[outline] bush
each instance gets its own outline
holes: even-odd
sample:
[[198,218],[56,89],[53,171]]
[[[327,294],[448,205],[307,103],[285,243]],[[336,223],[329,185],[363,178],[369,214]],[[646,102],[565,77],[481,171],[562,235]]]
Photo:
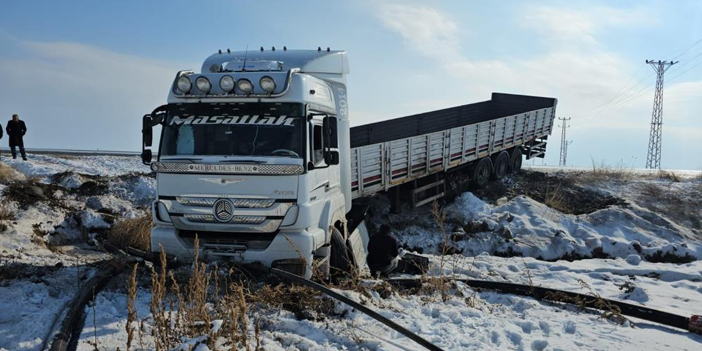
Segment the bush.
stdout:
[[27,178],[23,174],[17,171],[13,168],[3,163],[0,163],[0,184],[8,184],[14,181],[23,181]]
[[150,252],[150,238],[151,230],[153,226],[152,217],[149,212],[147,215],[133,219],[127,219],[116,222],[107,234],[107,241],[116,246],[122,249],[129,247],[135,248],[146,252]]

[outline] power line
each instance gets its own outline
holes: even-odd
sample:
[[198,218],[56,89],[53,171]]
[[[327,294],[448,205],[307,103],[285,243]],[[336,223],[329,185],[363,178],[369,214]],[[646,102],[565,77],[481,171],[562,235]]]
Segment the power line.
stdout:
[[646,63],[650,65],[655,70],[657,75],[656,86],[652,116],[648,150],[646,165],[646,169],[660,169],[662,138],[662,125],[663,93],[664,73],[673,65],[678,63],[679,61],[675,62],[646,60]]
[[560,120],[562,124],[561,146],[560,155],[559,166],[564,166],[566,165],[567,153],[567,148],[568,144],[566,140],[566,128],[570,127],[571,126],[567,123],[572,119],[570,118],[560,118],[559,116],[558,120]]
[[[618,107],[623,106],[648,92],[648,88],[654,85],[654,83],[650,83],[645,85],[633,92],[633,89],[637,84],[628,91],[626,95],[617,101],[613,101],[607,106],[607,110],[611,110]],[[679,65],[679,69],[691,63],[695,63],[695,64],[680,72],[674,76],[668,79],[670,83],[689,71],[702,64],[702,51],[685,63]],[[591,111],[584,114],[580,117],[587,117],[585,120],[591,119],[595,113],[600,111],[591,110]],[[649,75],[646,78],[650,77],[654,72]]]
[[[643,65],[632,74],[624,85],[622,89],[617,92],[613,97],[579,116],[582,117],[589,117],[603,110],[608,110],[625,104],[644,94],[646,91],[652,84],[647,84],[635,92],[631,92],[642,83],[648,80],[649,77],[653,75],[653,73],[648,74],[639,80],[632,86],[628,87],[631,82],[643,66]],[[681,51],[672,59],[675,60],[689,53],[689,55],[696,54],[690,59],[685,58],[686,62],[679,66],[680,68],[693,62],[702,55],[702,51],[698,52],[696,51],[702,47],[698,47],[702,42],[702,37],[686,47],[679,50]],[[689,68],[670,79],[669,82],[683,74],[700,65],[702,61],[700,61]],[[696,49],[690,53],[689,52],[694,49]]]
[[686,49],[672,59],[674,60],[679,58],[694,47],[699,44],[702,43],[702,38],[700,38],[700,39],[696,41]]

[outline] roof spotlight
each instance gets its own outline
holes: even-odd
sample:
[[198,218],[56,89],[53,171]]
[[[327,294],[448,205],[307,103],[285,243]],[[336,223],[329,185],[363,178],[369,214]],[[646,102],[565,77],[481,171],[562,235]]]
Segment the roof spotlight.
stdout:
[[191,91],[192,84],[191,80],[186,76],[183,76],[179,77],[176,83],[178,89],[181,93],[186,94]]
[[237,86],[239,90],[247,94],[251,93],[253,90],[253,84],[247,79],[239,79],[237,82]]
[[211,85],[210,80],[203,76],[199,76],[196,80],[195,84],[198,89],[206,94],[210,91],[211,87]]
[[219,84],[220,88],[224,91],[228,93],[232,91],[234,89],[235,85],[235,81],[231,76],[227,75],[225,75],[220,79]]
[[265,91],[269,93],[271,93],[275,90],[276,84],[272,77],[266,76],[265,76],[260,79],[259,86]]

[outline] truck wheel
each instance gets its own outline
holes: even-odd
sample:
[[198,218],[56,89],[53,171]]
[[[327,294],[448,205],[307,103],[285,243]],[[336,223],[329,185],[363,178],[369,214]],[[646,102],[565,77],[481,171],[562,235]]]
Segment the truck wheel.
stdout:
[[348,247],[347,247],[342,235],[338,229],[334,227],[331,228],[330,267],[330,275],[334,276],[339,274],[348,273],[351,271],[351,266]]
[[510,162],[509,154],[505,151],[503,151],[496,155],[493,164],[493,171],[491,175],[491,180],[499,180],[503,178],[508,172],[510,167]]
[[515,174],[519,173],[521,170],[523,158],[522,155],[522,151],[520,147],[517,147],[513,149],[513,150],[510,157],[509,168],[509,172]]
[[488,157],[484,157],[478,162],[473,171],[471,181],[472,186],[482,186],[486,184],[489,180],[492,172],[492,160]]

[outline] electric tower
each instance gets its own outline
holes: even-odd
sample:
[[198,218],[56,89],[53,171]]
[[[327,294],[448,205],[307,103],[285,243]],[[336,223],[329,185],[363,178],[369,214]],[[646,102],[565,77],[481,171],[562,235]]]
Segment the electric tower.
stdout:
[[646,169],[660,169],[662,138],[662,121],[664,72],[679,61],[675,62],[646,60],[646,63],[650,65],[656,71],[657,76],[654,100],[649,140],[648,150],[646,164]]
[[559,166],[566,166],[567,150],[568,143],[566,140],[566,128],[571,126],[566,123],[572,118],[558,118],[562,123],[561,128],[562,126],[561,144],[560,155]]

